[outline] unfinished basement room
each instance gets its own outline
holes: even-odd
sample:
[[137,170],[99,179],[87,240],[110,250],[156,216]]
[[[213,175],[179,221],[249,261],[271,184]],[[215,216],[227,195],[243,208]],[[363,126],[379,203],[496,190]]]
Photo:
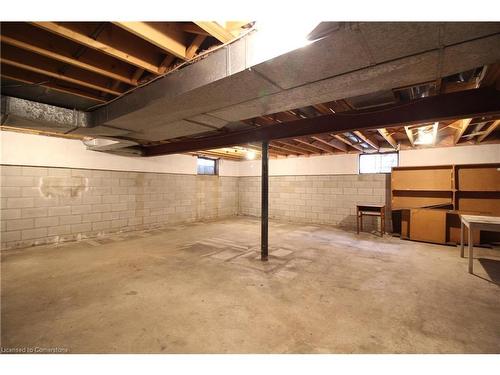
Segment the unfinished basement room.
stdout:
[[500,22],[319,22],[289,27],[296,40],[280,44],[273,24],[253,20],[233,21],[65,21],[1,22],[1,353],[136,353],[191,354],[418,353],[499,354],[500,346]]

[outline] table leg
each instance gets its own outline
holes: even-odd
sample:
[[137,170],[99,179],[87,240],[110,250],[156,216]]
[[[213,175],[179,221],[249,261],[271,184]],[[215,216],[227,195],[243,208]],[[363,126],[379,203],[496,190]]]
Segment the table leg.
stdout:
[[464,225],[463,221],[461,221],[461,225],[460,240],[460,255],[463,259],[464,255]]
[[357,228],[357,234],[359,234],[360,230],[360,224],[359,220],[360,220],[359,212],[359,208],[357,208],[356,211]]
[[384,236],[385,232],[385,215],[384,208],[382,208],[381,211],[381,231],[382,237]]
[[469,224],[468,231],[468,252],[469,260],[468,269],[469,273],[473,274],[473,238],[472,234],[473,228],[472,224]]
[[360,212],[360,230],[363,231],[363,212]]

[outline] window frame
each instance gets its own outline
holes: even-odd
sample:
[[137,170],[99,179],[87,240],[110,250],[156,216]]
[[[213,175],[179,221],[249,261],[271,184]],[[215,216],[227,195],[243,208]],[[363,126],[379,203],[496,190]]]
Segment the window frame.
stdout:
[[[197,175],[206,176],[218,176],[219,172],[219,159],[211,158],[202,156],[198,156],[197,159]],[[200,159],[209,160],[214,162],[214,173],[200,173],[199,170],[198,160]]]
[[[391,173],[392,169],[392,168],[400,166],[399,165],[399,152],[397,151],[390,151],[392,152],[387,152],[367,153],[363,153],[359,154],[358,163],[358,174],[387,174]],[[387,172],[379,171],[381,172],[361,172],[361,157],[364,156],[383,155],[387,155],[390,154],[396,154],[397,158],[397,161],[396,166],[391,167],[391,171]]]

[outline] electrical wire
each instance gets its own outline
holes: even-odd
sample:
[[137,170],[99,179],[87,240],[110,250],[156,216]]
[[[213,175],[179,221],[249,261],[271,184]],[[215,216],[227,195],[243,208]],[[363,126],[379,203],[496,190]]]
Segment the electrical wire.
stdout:
[[9,85],[3,86],[4,90],[6,88],[17,88],[33,86],[39,86],[52,82],[49,80],[45,81],[44,81],[37,83],[29,83],[23,84]]

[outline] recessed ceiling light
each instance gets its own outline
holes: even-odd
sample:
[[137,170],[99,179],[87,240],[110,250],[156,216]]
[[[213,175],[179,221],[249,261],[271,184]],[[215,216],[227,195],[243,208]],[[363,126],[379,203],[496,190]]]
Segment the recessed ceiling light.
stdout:
[[417,139],[415,140],[415,144],[422,145],[428,145],[433,144],[435,139],[436,133],[436,125],[434,125],[430,127],[429,126],[419,127],[417,130]]

